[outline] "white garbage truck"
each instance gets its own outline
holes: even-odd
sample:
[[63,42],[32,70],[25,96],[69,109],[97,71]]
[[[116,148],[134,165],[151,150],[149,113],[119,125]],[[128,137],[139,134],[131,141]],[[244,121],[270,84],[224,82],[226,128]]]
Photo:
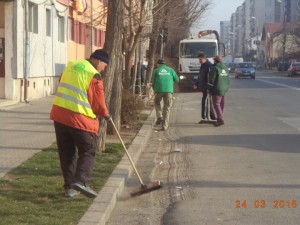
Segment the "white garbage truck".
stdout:
[[192,37],[185,39],[181,40],[179,44],[179,55],[178,74],[180,78],[180,82],[179,83],[180,87],[188,87],[192,88],[193,84],[198,78],[199,73],[200,65],[198,58],[199,53],[204,53],[210,62],[211,61],[213,64],[213,59],[216,55],[220,55],[225,56],[225,48],[223,43],[220,43],[219,36],[218,32],[214,30],[205,30],[199,32],[197,37]]

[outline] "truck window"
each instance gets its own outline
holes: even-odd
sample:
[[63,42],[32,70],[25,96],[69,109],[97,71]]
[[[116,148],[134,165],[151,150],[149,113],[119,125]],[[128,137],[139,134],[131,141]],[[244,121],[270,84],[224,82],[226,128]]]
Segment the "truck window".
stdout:
[[180,57],[185,58],[197,58],[199,53],[204,53],[208,58],[215,57],[213,56],[217,55],[217,48],[216,43],[212,42],[209,43],[207,42],[197,43],[181,43],[180,48]]

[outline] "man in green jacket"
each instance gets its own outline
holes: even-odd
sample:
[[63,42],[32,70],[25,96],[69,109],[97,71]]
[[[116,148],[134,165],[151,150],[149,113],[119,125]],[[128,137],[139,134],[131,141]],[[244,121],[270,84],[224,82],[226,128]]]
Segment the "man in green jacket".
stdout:
[[[170,110],[173,98],[174,86],[174,82],[178,83],[179,82],[179,78],[175,71],[170,67],[166,66],[163,59],[159,59],[157,63],[157,68],[153,71],[152,78],[152,87],[155,93],[154,104],[156,112],[157,122],[156,120],[156,125],[162,125],[162,130],[167,130],[169,126],[169,122]],[[161,100],[163,100],[163,109],[162,111],[161,104]]]
[[225,99],[225,95],[229,88],[230,84],[229,76],[229,72],[228,69],[224,63],[222,63],[222,56],[218,55],[214,57],[214,63],[211,69],[211,70],[208,81],[208,90],[211,95],[212,95],[214,108],[217,114],[217,120],[215,126],[225,125],[224,124],[224,111]]

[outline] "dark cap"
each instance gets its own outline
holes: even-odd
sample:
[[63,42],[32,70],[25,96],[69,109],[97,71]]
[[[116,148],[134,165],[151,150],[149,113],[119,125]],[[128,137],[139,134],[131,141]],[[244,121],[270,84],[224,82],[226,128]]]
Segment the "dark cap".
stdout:
[[164,58],[163,60],[162,58],[158,60],[157,63],[158,64],[165,64]]
[[95,50],[91,55],[90,58],[94,58],[102,61],[108,64],[110,60],[108,55],[106,51],[102,49],[97,49],[99,50]]
[[215,61],[217,62],[221,62],[222,60],[222,56],[218,55],[217,54],[214,58]]

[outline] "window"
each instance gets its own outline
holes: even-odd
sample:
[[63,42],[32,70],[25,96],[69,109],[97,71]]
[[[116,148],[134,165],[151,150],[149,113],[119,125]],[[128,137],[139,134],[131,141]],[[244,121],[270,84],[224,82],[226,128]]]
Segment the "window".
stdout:
[[85,44],[85,29],[86,31],[85,27],[85,24],[80,22],[79,23],[79,44]]
[[92,45],[96,45],[97,32],[96,28],[92,28],[93,30],[93,34],[92,32],[93,37],[92,41],[93,41]]
[[38,33],[38,6],[35,4],[30,3],[29,6],[28,25],[29,31],[29,32]]
[[79,44],[82,44],[82,24],[83,23],[79,22]]
[[98,31],[95,27],[94,29],[93,27],[94,38],[93,42],[94,41],[93,45],[98,46]]
[[50,9],[46,9],[46,36],[50,37],[51,35],[51,11]]
[[74,19],[70,17],[68,19],[68,40],[70,40],[74,41]]
[[58,16],[58,41],[63,42],[64,42],[65,31],[64,28],[64,17],[60,16]]
[[100,43],[100,47],[104,47],[105,39],[105,31],[101,31],[100,29],[100,36],[101,38]]

